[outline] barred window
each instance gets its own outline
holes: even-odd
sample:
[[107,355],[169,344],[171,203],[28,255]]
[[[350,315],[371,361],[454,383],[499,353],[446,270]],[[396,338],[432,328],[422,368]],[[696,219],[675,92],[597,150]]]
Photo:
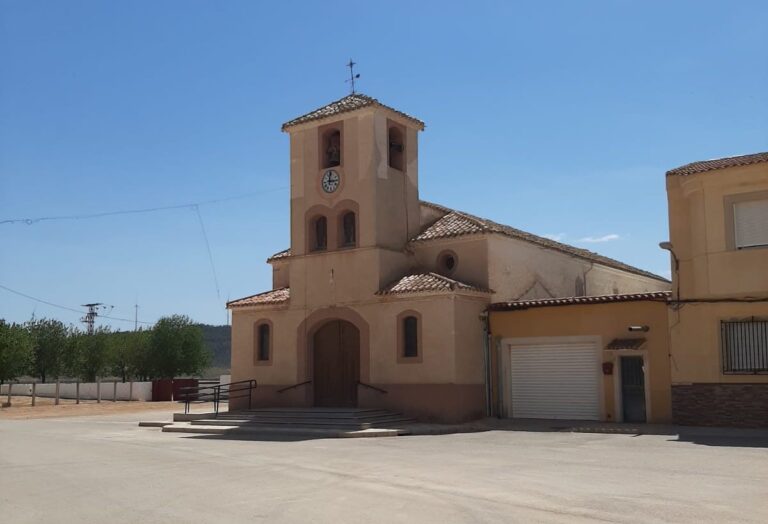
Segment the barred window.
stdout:
[[750,320],[746,321],[721,321],[721,337],[723,368],[723,372],[727,374],[747,374],[768,373],[768,321]]

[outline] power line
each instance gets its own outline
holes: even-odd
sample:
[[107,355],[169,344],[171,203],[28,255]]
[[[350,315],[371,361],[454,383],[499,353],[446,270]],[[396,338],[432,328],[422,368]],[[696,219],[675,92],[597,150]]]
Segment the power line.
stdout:
[[194,209],[198,206],[249,198],[256,196],[278,192],[287,189],[287,187],[281,187],[258,192],[253,192],[241,195],[221,198],[183,204],[126,210],[111,211],[87,214],[70,215],[48,216],[33,218],[24,218],[0,220],[0,225],[5,224],[15,224],[22,223],[27,225],[31,225],[46,221],[69,220],[77,220],[99,218],[118,215],[137,214],[179,209],[190,208]]
[[195,205],[193,209],[197,216],[201,229],[208,255],[210,263],[217,295],[219,303],[221,300],[220,290],[217,275],[213,257],[208,237],[202,216],[199,209],[199,206]]
[[[21,292],[0,284],[0,288],[9,292],[43,304],[77,313],[81,315],[88,313],[81,309],[77,309],[50,302]],[[114,320],[129,322],[135,322],[148,325],[152,325],[154,323],[132,319],[127,319],[103,315],[99,315],[99,317]]]

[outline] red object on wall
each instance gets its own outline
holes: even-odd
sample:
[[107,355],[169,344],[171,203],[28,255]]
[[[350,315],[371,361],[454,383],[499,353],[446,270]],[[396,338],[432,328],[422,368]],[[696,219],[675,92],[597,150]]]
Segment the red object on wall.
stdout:
[[152,381],[152,401],[171,401],[173,392],[173,381],[170,379],[160,379]]
[[198,379],[174,379],[172,387],[173,399],[178,400],[182,398],[180,388],[193,387],[198,387]]
[[170,401],[175,399],[177,400],[181,398],[181,393],[180,388],[191,387],[198,387],[198,379],[190,378],[188,379],[160,379],[152,381],[152,401]]
[[602,370],[604,375],[612,375],[613,373],[613,366],[614,368],[613,362],[603,362],[602,365]]

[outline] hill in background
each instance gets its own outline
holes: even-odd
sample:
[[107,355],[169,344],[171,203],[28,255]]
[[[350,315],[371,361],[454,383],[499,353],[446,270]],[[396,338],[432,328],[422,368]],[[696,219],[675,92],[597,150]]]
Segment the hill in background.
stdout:
[[216,369],[229,370],[231,359],[231,328],[227,325],[213,326],[215,325],[199,324],[202,330],[205,345],[212,354],[211,368]]

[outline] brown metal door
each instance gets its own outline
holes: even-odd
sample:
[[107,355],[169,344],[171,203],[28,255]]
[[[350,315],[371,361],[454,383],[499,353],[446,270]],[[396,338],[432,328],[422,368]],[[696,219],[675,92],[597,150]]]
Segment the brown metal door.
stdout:
[[313,382],[314,386],[314,406],[333,407],[357,407],[357,385],[359,378],[359,332],[355,326],[345,321],[330,321],[318,330],[314,336]]

